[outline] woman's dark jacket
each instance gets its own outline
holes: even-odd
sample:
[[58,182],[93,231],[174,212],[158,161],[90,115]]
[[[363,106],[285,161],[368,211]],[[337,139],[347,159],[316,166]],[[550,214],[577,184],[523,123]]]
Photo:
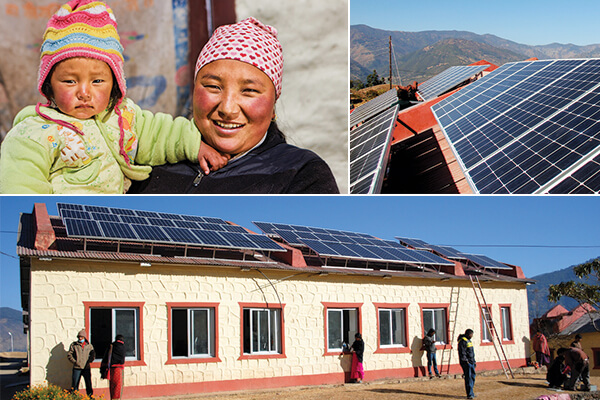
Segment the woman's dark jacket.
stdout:
[[364,341],[362,340],[355,340],[350,348],[355,350],[354,351],[357,357],[357,360],[362,363],[363,362],[364,346]]
[[[120,341],[121,340],[117,340],[112,343],[112,353],[110,363],[111,366],[120,365],[124,365],[125,361],[125,349],[124,342]],[[108,358],[111,348],[109,347],[106,351],[102,360],[102,364],[107,365],[108,363]]]
[[238,160],[231,161],[225,167],[206,176],[201,172],[198,165],[188,162],[154,167],[150,178],[141,182],[134,182],[128,193],[155,194],[161,193],[222,194],[337,194],[339,190],[329,166],[317,155],[311,151],[290,145],[276,132],[270,129],[264,142]]

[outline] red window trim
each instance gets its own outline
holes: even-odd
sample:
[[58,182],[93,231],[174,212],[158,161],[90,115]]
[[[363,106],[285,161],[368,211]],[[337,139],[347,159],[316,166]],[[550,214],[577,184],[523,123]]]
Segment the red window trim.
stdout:
[[[218,311],[219,303],[187,302],[183,303],[179,302],[167,302],[168,336],[168,358],[164,365],[177,364],[193,364],[219,362],[221,361],[218,356],[219,352],[219,341],[218,328],[219,324]],[[178,358],[172,358],[172,308],[179,309],[202,308],[210,308],[214,309],[214,335],[215,357],[200,357]]]
[[421,334],[420,338],[424,337],[426,333],[424,330],[423,311],[425,309],[441,308],[445,309],[446,319],[446,325],[445,329],[446,337],[449,342],[445,345],[436,345],[436,349],[451,349],[452,345],[449,330],[449,313],[450,303],[419,303],[420,310],[421,324]]
[[362,334],[362,314],[361,310],[364,303],[349,303],[327,302],[321,302],[324,308],[323,312],[324,314],[324,352],[323,356],[330,356],[334,355],[337,356],[341,353],[338,351],[329,351],[327,342],[328,340],[327,328],[328,324],[327,313],[328,315],[328,309],[332,308],[336,309],[340,308],[351,309],[358,309],[358,331]]
[[[138,308],[139,324],[139,360],[129,361],[125,361],[125,366],[146,366],[144,359],[144,338],[143,325],[144,302],[123,302],[117,301],[111,302],[101,301],[103,302],[88,301],[84,301],[85,317],[85,325],[86,333],[89,338],[90,324],[90,308]],[[96,367],[100,367],[101,362],[94,362],[89,365],[93,368]],[[96,355],[101,357],[103,355]]]
[[[409,341],[408,318],[408,308],[410,303],[373,303],[376,309],[376,320],[377,342],[377,348],[374,352],[374,354],[382,353],[385,354],[392,354],[409,353],[412,351],[408,345]],[[380,328],[379,313],[380,309],[404,309],[405,311],[404,319],[405,331],[405,342],[408,343],[406,347],[395,346],[385,347],[382,348],[380,342]]]
[[484,324],[483,315],[483,308],[487,308],[491,318],[493,322],[492,304],[488,304],[487,307],[484,305],[481,306],[479,315],[480,321],[480,346],[492,346],[493,344],[493,332],[490,331],[490,335],[491,339],[490,341],[485,341],[484,343],[483,328]]
[[[514,326],[512,318],[512,304],[498,304],[500,312],[500,328],[501,326],[500,338],[503,344],[513,344],[515,343],[514,338],[514,333],[513,326]],[[503,332],[504,328],[503,324],[504,324],[502,316],[502,308],[507,308],[509,309],[510,331],[511,339],[506,341],[503,337]]]
[[[284,320],[285,322],[284,313],[285,303],[281,304],[277,303],[276,304],[260,303],[251,303],[239,302],[240,310],[240,356],[238,360],[272,359],[286,358],[285,347],[285,327]],[[281,354],[244,354],[244,337],[243,310],[247,308],[280,309],[281,350]]]
[[600,348],[598,347],[591,347],[593,359],[594,360],[593,369],[600,369]]

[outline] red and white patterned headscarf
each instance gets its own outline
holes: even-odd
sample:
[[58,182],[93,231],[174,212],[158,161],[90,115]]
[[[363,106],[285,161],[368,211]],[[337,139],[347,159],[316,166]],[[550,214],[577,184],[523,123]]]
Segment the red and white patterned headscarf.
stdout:
[[217,29],[201,51],[195,67],[195,77],[200,69],[211,62],[222,59],[238,60],[252,65],[264,72],[272,80],[278,99],[281,93],[283,62],[282,48],[277,36],[277,29],[264,24],[251,16],[235,24],[222,26]]

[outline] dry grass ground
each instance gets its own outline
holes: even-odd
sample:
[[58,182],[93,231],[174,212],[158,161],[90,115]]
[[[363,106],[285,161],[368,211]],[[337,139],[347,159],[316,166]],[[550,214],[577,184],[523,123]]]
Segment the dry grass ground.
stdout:
[[378,96],[390,90],[389,84],[379,85],[365,88],[358,90],[351,90],[351,103],[353,103],[355,107],[357,107]]
[[[418,379],[398,381],[381,381],[358,384],[330,385],[321,386],[264,390],[260,391],[241,392],[195,396],[183,396],[178,398],[189,400],[193,399],[236,400],[261,400],[274,399],[297,400],[368,400],[372,399],[381,400],[403,399],[418,400],[447,399],[465,399],[464,384],[461,379],[443,379]],[[506,379],[504,375],[476,377],[475,392],[478,400],[532,400],[543,394],[553,394],[558,392],[547,389],[547,384],[542,373],[533,375],[515,375],[515,379]],[[600,385],[600,377],[592,377],[590,382],[594,385]],[[600,398],[588,394],[587,398]],[[566,392],[573,394],[582,392]]]

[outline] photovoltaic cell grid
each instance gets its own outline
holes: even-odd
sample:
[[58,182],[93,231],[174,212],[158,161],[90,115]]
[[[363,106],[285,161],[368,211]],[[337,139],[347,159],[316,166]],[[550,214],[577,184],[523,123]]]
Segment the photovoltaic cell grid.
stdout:
[[422,98],[426,101],[433,99],[466,81],[489,67],[491,65],[468,65],[466,66],[454,66],[447,69],[441,73],[426,81],[419,85],[418,92]]
[[600,59],[579,59],[575,60],[551,60],[511,63],[507,64],[432,107],[433,112],[450,143],[474,191],[481,193],[597,193],[600,189],[596,157],[600,154]]
[[380,191],[389,151],[389,143],[391,139],[396,118],[399,106],[396,105],[366,122],[364,124],[350,132],[350,192],[353,194],[366,194],[377,193]]
[[286,251],[265,235],[250,234],[240,226],[231,225],[219,218],[194,216],[177,214],[72,204],[57,203],[57,208],[66,228],[68,237],[75,237],[135,241],[158,243],[184,244],[217,248],[247,249],[269,251]]
[[350,115],[350,128],[372,117],[396,104],[398,101],[397,92],[394,88],[378,96],[364,104],[356,108]]
[[426,248],[437,252],[450,259],[463,260],[469,260],[485,268],[501,269],[508,270],[512,269],[512,268],[488,257],[483,255],[478,255],[466,253],[463,253],[449,246],[441,246],[429,244],[419,239],[396,237],[402,245],[417,248]]
[[452,263],[427,251],[405,249],[398,242],[379,239],[371,235],[352,232],[285,224],[258,222],[252,222],[267,234],[274,234],[279,236],[291,245],[308,247],[321,256],[376,261],[425,265],[452,265]]

